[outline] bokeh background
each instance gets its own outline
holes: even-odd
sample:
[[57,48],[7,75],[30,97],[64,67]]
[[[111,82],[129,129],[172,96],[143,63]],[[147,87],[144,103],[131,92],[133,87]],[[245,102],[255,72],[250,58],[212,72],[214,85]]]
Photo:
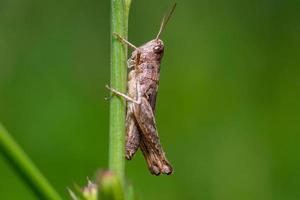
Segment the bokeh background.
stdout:
[[[178,6],[162,37],[165,43],[166,50],[161,69],[161,79],[156,113],[159,133],[168,157],[176,169],[172,176],[153,177],[149,174],[140,151],[133,160],[126,163],[126,177],[134,184],[137,195],[144,200],[161,199],[252,200],[300,200],[300,47],[300,1],[260,0],[249,1],[231,0],[226,1],[218,0],[178,0]],[[59,1],[47,0],[0,0],[0,120],[15,138],[59,192],[68,199],[66,188],[74,183],[85,184],[87,176],[92,177],[97,169],[107,167],[108,155],[108,103],[103,100],[108,94],[103,85],[109,82],[110,2],[101,0],[63,0]],[[162,16],[174,1],[147,0],[133,0],[130,16],[129,39],[133,44],[140,45],[156,36]],[[0,161],[0,199],[36,199],[1,156]]]

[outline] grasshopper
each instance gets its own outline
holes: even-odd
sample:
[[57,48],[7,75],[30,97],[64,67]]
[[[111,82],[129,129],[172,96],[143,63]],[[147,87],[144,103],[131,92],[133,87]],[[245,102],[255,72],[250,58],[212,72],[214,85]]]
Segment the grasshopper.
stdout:
[[173,168],[167,159],[160,143],[154,114],[158,89],[160,66],[164,51],[164,46],[163,41],[159,38],[171,16],[177,4],[174,4],[168,13],[163,18],[156,38],[139,47],[137,47],[128,41],[117,33],[112,34],[121,42],[134,50],[127,63],[129,71],[128,74],[128,94],[122,93],[113,88],[106,86],[113,94],[120,96],[126,99],[127,103],[126,123],[126,135],[125,156],[127,160],[131,160],[139,147],[140,147],[148,166],[150,172],[155,175],[165,174],[169,175],[173,172]]

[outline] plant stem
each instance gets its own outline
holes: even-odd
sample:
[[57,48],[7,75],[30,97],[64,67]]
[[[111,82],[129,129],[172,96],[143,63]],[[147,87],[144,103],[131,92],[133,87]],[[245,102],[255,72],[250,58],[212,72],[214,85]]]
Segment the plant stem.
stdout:
[[4,128],[0,122],[0,150],[11,165],[16,171],[28,184],[32,190],[38,197],[40,199],[59,200],[63,199],[59,195],[49,183],[46,179],[21,148],[14,140]]
[[[115,32],[121,35],[125,38],[127,38],[129,9],[131,0],[111,0],[111,68],[110,85],[119,91],[124,92],[126,91],[127,65],[126,67],[127,51],[127,47],[121,43],[117,39],[112,36],[112,33]],[[115,172],[120,178],[122,184],[124,184],[125,170],[124,152],[125,128],[125,120],[126,102],[122,99],[115,96],[111,99],[110,104],[109,141],[109,169]]]
[[118,175],[117,175],[110,171],[109,171],[102,173],[101,178],[99,183],[100,193],[100,198],[98,199],[105,200],[123,200],[125,199],[124,194],[124,188],[121,183]]

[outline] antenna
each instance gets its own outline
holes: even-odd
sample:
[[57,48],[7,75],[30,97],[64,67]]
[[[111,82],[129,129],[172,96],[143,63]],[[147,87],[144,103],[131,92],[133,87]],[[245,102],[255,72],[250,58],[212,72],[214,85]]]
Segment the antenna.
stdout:
[[159,31],[156,37],[156,39],[158,39],[163,31],[165,27],[172,15],[172,14],[174,11],[176,7],[177,3],[174,3],[170,10],[165,14],[162,20]]

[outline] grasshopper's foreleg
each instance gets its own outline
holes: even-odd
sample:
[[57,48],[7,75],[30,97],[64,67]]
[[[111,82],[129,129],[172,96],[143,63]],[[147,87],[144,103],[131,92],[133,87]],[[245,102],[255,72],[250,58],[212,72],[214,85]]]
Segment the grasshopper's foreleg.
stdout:
[[140,92],[138,88],[137,94],[138,92],[138,98],[136,99],[134,99],[129,96],[128,95],[118,91],[116,89],[112,88],[107,85],[106,84],[106,88],[116,95],[120,96],[127,100],[128,101],[132,102],[136,104],[141,104]]
[[128,67],[129,68],[133,67],[137,68],[138,64],[139,66],[140,60],[141,52],[139,48],[134,45],[127,40],[117,33],[115,32],[111,33],[122,43],[126,45],[135,50],[136,50],[136,54],[135,59],[129,59],[127,63]]
[[136,50],[139,49],[134,45],[132,44],[127,40],[117,33],[115,32],[111,33],[121,42],[132,48]]

